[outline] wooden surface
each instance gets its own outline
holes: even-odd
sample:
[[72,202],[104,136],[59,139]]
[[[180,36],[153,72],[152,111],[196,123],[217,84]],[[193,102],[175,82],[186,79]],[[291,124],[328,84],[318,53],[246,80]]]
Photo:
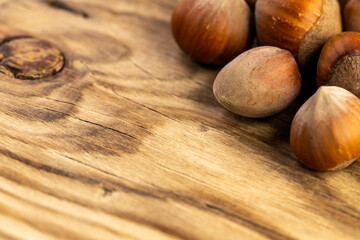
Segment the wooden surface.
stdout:
[[254,120],[236,116],[223,109],[216,101],[212,93],[212,83],[219,69],[205,68],[189,60],[178,48],[171,37],[169,19],[176,0],[71,0],[61,1],[39,0],[0,0],[0,31],[26,31],[32,36],[52,42],[63,51],[67,62],[61,73],[52,78],[39,80],[22,80],[1,75],[0,82],[0,239],[214,239],[360,239],[360,162],[355,163],[345,170],[327,173],[310,171],[299,164],[289,146],[289,129],[293,115],[309,94],[304,94],[286,111],[271,118]]

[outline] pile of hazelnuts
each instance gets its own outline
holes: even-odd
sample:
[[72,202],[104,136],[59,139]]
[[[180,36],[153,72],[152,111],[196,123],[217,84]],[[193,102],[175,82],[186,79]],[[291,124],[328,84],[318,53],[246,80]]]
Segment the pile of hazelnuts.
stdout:
[[[302,87],[302,81],[315,81],[318,89],[300,108],[293,119],[290,132],[290,145],[301,163],[310,168],[323,171],[341,169],[346,167],[360,157],[360,10],[360,0],[180,0],[174,10],[171,21],[172,33],[179,47],[193,59],[204,64],[224,66],[215,79],[213,87],[214,94],[219,103],[230,111],[241,116],[258,118],[271,116],[285,109],[298,95]],[[314,78],[302,79],[301,73],[310,71],[314,69]]]

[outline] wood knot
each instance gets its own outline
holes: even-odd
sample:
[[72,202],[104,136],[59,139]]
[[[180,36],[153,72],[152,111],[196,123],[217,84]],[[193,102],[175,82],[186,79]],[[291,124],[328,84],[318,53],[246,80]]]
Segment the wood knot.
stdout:
[[51,77],[61,71],[64,66],[65,62],[64,56],[60,50],[54,45],[46,41],[29,37],[24,38],[17,38],[4,42],[0,47],[0,73],[20,79],[39,79]]

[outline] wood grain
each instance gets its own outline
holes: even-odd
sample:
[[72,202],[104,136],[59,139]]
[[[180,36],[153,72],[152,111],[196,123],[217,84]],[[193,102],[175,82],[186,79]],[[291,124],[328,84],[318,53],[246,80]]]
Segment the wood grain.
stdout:
[[216,101],[212,92],[212,83],[219,69],[210,69],[193,62],[180,51],[171,37],[169,21],[176,0],[147,1],[143,0],[0,0],[0,34],[25,32],[34,37],[51,42],[64,52],[66,67],[52,78],[33,80],[21,80],[1,74],[0,83],[0,238],[5,239],[326,239],[360,239],[360,163],[356,162],[345,170],[329,173],[309,171],[297,162],[289,146],[289,130],[292,118],[301,104],[313,91],[305,89],[297,101],[284,112],[268,119],[254,120],[236,116],[223,109]]

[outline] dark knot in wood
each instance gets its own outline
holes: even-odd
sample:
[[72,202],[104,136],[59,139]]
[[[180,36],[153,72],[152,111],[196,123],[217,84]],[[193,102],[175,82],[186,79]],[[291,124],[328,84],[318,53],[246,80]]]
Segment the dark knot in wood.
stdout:
[[61,71],[64,66],[65,61],[64,56],[60,50],[56,46],[49,42],[31,37],[24,37],[20,38],[14,38],[11,40],[5,41],[0,47],[0,72],[8,76],[23,79],[39,79],[51,77]]

